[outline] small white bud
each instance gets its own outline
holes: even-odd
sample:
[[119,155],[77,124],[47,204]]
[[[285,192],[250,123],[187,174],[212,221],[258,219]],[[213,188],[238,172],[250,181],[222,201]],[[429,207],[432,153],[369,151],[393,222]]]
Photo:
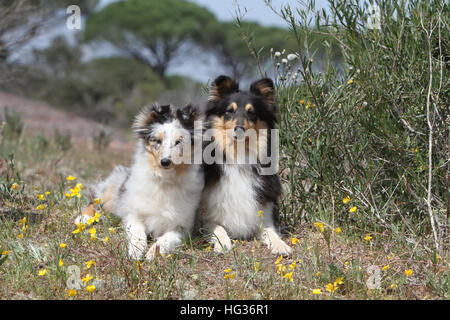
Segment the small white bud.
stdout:
[[287,64],[288,62],[289,61],[285,58],[284,57],[281,61],[283,64]]
[[289,61],[293,61],[293,60],[297,59],[298,55],[297,57],[297,54],[289,54],[288,53],[287,58]]
[[281,55],[282,54],[278,51],[276,52],[275,52],[274,56],[276,57],[280,57]]

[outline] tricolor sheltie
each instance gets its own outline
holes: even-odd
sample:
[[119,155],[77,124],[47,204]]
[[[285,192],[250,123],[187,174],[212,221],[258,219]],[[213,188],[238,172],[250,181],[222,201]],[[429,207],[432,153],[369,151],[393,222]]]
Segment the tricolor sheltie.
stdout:
[[[147,234],[156,240],[145,256],[146,259],[153,259],[157,253],[165,254],[181,243],[182,239],[192,231],[196,214],[204,185],[204,178],[201,164],[192,164],[191,153],[185,158],[184,150],[192,150],[192,146],[197,138],[194,132],[194,122],[198,116],[198,110],[192,106],[176,109],[169,105],[161,106],[155,105],[145,108],[136,118],[132,128],[139,139],[133,165],[129,168],[117,166],[107,179],[94,187],[92,198],[101,198],[104,211],[114,213],[122,219],[127,235],[129,256],[134,259],[141,259],[147,246]],[[93,215],[94,207],[92,202],[77,220],[81,223]]]
[[[220,76],[213,82],[205,114],[205,126],[212,136],[212,143],[215,147],[215,152],[219,152],[224,159],[223,163],[204,164],[205,176],[205,186],[200,207],[201,211],[201,219],[207,229],[211,232],[215,251],[220,252],[231,247],[230,238],[247,238],[258,236],[268,246],[272,253],[287,255],[291,252],[291,248],[279,237],[275,224],[278,216],[278,201],[282,191],[280,180],[276,172],[269,174],[261,174],[262,165],[261,160],[262,154],[270,149],[271,131],[277,124],[278,109],[274,99],[274,86],[272,80],[265,78],[251,84],[249,91],[240,91],[237,83],[227,76]],[[250,143],[246,137],[246,132],[253,132],[257,137],[256,142]],[[252,156],[256,159],[255,163],[246,162]],[[243,155],[238,152],[239,148],[246,151]]]

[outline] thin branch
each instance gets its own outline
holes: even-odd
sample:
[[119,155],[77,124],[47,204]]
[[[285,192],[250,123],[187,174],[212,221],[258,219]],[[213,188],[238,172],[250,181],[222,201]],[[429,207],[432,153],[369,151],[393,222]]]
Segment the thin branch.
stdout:
[[430,21],[430,30],[428,31],[424,25],[422,13],[420,16],[420,20],[422,28],[426,35],[428,48],[427,47],[428,52],[429,76],[429,80],[427,96],[426,103],[426,116],[427,124],[429,129],[428,154],[428,177],[427,196],[426,203],[428,208],[428,212],[430,219],[433,234],[434,238],[436,251],[439,252],[439,241],[437,232],[435,224],[435,219],[431,204],[432,196],[432,172],[433,138],[433,126],[431,122],[431,118],[430,109],[431,101],[432,85],[433,77],[432,62],[431,41],[431,37],[434,30],[432,26],[432,21]]

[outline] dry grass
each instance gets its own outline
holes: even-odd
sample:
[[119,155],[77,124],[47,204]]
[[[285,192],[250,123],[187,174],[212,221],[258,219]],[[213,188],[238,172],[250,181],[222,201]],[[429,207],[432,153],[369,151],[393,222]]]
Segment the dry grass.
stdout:
[[[236,242],[232,251],[219,255],[210,250],[208,242],[200,237],[189,238],[174,254],[151,261],[134,262],[127,258],[123,228],[116,217],[102,213],[100,222],[92,224],[78,234],[71,233],[77,228],[72,221],[86,203],[85,197],[67,199],[65,193],[77,183],[88,185],[108,173],[115,164],[130,164],[130,155],[107,150],[101,153],[76,146],[64,154],[49,147],[43,154],[32,156],[34,139],[23,140],[20,145],[4,143],[3,150],[14,151],[14,168],[5,160],[1,166],[2,185],[0,241],[3,263],[0,267],[0,299],[439,299],[448,298],[448,257],[440,257],[439,261],[433,260],[429,253],[416,243],[381,232],[372,235],[371,241],[366,241],[349,226],[341,225],[342,233],[334,235],[334,241],[326,241],[330,227],[325,223],[323,232],[311,223],[296,224],[285,237],[294,249],[292,257],[275,262],[278,257],[272,256],[264,245],[256,240]],[[68,273],[69,266],[75,266],[81,271],[74,279],[92,275],[89,285],[96,284],[94,292],[88,292],[84,283],[72,298],[68,296],[68,283],[74,276]],[[369,289],[366,284],[370,275],[366,272],[371,265],[380,268],[380,289]],[[342,283],[336,285],[334,293],[325,288],[341,277]],[[88,229],[96,227],[96,238],[92,241]],[[74,181],[66,181],[68,174],[78,178]],[[42,210],[35,210],[41,203],[47,206]],[[405,276],[406,269],[412,269],[412,275]],[[88,269],[86,265],[88,261],[96,262]],[[321,294],[313,294],[313,289],[321,289]],[[44,194],[45,200],[38,200],[38,194]],[[13,190],[12,183],[17,183],[19,189]],[[292,238],[300,239],[293,245]],[[292,281],[286,275],[291,271]],[[298,261],[292,270],[293,260]],[[45,269],[45,275],[38,274]],[[26,222],[20,223],[25,216]]]

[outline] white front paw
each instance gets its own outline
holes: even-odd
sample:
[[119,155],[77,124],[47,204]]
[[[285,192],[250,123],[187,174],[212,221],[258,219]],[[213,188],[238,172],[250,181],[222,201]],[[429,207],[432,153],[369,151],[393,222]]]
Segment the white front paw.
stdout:
[[292,248],[286,244],[283,240],[279,239],[276,240],[271,242],[270,247],[271,253],[277,255],[289,256],[292,252]]
[[232,246],[231,239],[227,236],[223,237],[219,238],[221,239],[215,239],[214,244],[214,251],[218,253],[224,253],[224,252],[232,249]]
[[128,255],[130,258],[131,259],[136,260],[140,260],[143,254],[144,249],[138,247],[130,244],[128,250]]
[[161,254],[161,248],[159,244],[157,243],[156,243],[152,245],[146,254],[145,259],[148,260],[152,260],[154,259]]

